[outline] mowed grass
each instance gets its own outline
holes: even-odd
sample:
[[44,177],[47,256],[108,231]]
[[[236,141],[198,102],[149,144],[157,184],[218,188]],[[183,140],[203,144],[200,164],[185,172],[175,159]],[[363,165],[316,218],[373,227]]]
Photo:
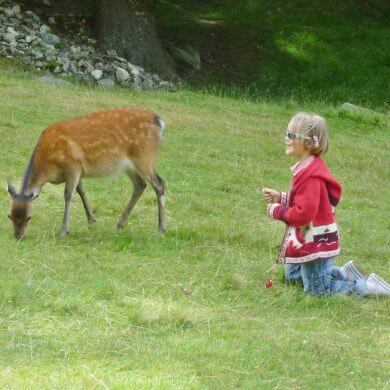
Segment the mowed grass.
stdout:
[[109,107],[126,106],[143,106],[158,112],[167,124],[157,170],[165,180],[169,229],[164,237],[157,236],[157,208],[154,192],[149,188],[133,212],[124,230],[116,230],[114,226],[131,193],[130,181],[125,177],[84,181],[84,185],[97,217],[96,226],[88,228],[80,199],[76,195],[72,206],[70,235],[62,239],[58,237],[63,211],[63,187],[47,185],[37,201],[26,239],[19,242],[13,239],[7,213],[9,198],[5,188],[0,197],[0,387],[5,388],[312,388],[382,389],[389,386],[389,299],[356,300],[349,297],[307,298],[300,288],[284,285],[280,270],[274,277],[274,288],[265,289],[262,284],[270,275],[265,272],[273,265],[284,225],[267,220],[259,189],[264,186],[287,189],[290,178],[288,167],[292,162],[283,155],[283,133],[290,116],[299,109],[316,111],[328,118],[332,145],[327,161],[333,173],[343,184],[344,196],[338,210],[343,252],[337,260],[339,264],[353,257],[366,270],[390,279],[389,264],[389,121],[384,114],[350,114],[331,106],[309,105],[302,107],[291,101],[251,103],[184,91],[175,93],[108,91],[78,87],[72,89],[40,84],[30,74],[13,72],[9,69],[0,73],[0,177],[19,185],[26,164],[40,132],[53,121]]

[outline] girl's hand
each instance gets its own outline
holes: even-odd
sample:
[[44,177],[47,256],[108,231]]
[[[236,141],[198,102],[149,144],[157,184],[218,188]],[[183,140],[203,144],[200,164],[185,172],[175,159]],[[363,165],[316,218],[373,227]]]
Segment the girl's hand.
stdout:
[[267,188],[263,188],[262,190],[265,200],[269,202],[270,203],[278,203],[280,199],[280,192],[277,191],[272,189]]

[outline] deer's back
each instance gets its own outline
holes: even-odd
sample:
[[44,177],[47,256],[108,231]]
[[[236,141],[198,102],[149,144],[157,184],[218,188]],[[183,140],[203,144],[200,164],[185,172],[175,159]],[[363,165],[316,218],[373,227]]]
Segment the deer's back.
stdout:
[[154,161],[161,141],[161,131],[158,117],[152,112],[144,109],[126,108],[105,110],[77,118],[55,122],[43,131],[38,141],[35,160],[36,168],[43,170],[70,169],[80,167],[83,176],[103,176],[117,173],[122,170],[131,168],[131,166],[148,157]]

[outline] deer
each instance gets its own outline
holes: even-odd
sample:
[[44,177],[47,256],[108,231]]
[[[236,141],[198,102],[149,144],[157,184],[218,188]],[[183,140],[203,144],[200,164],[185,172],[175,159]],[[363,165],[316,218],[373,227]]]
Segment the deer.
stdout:
[[154,168],[162,138],[165,123],[157,114],[142,108],[118,108],[99,111],[71,119],[58,121],[48,126],[40,135],[27,165],[19,192],[7,179],[7,188],[11,198],[11,205],[8,217],[12,221],[14,238],[20,239],[25,235],[26,229],[32,215],[33,202],[40,194],[44,185],[48,183],[55,184],[65,183],[64,196],[65,206],[60,236],[63,237],[69,234],[71,200],[75,192],[81,197],[89,225],[95,223],[95,217],[87,199],[82,182],[83,178],[113,176],[123,173],[127,174],[133,185],[133,192],[116,226],[123,229],[126,221],[148,184],[152,186],[157,196],[158,210],[158,233],[163,234],[166,230],[164,205],[165,201],[164,191],[165,183]]

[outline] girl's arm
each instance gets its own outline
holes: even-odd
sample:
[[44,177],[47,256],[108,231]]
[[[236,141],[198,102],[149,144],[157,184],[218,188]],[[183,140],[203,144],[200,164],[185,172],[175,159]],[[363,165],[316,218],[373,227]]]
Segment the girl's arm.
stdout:
[[279,200],[278,204],[279,203],[283,206],[287,206],[287,193],[285,192],[280,192]]
[[276,203],[271,204],[268,208],[268,213],[269,217],[275,219],[283,221],[290,226],[298,227],[303,226],[312,221],[317,213],[319,206],[319,200],[321,184],[321,180],[317,178],[310,178],[298,190],[294,197],[293,206],[289,207]]

